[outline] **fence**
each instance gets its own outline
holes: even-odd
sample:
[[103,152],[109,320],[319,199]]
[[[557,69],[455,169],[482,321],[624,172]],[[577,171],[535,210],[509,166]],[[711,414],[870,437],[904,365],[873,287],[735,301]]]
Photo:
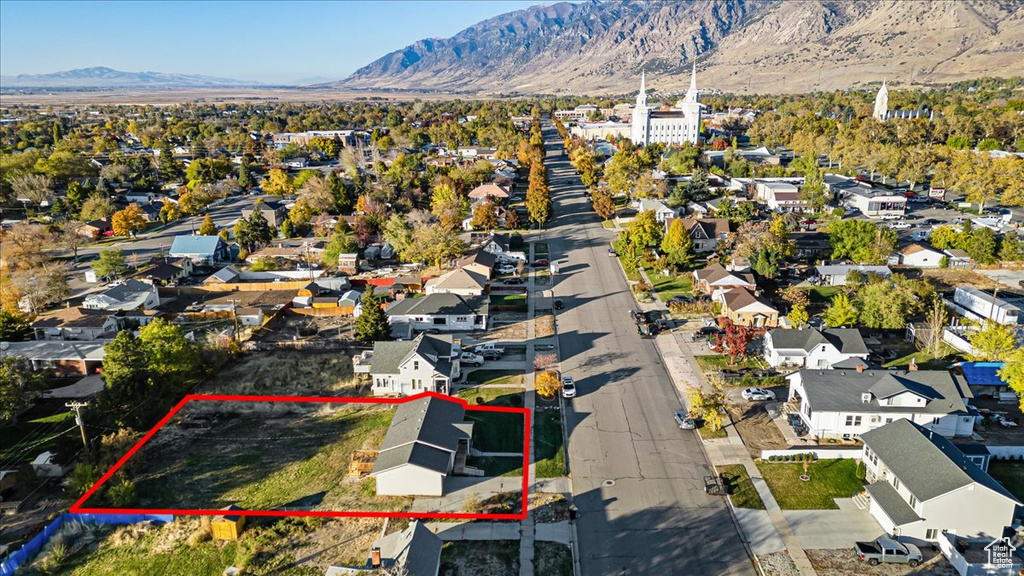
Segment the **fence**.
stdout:
[[991,454],[993,459],[1000,460],[1004,460],[1008,459],[1013,460],[1024,459],[1024,446],[1018,445],[1003,445],[999,446],[986,446],[987,450]]
[[170,515],[130,514],[83,514],[63,513],[55,519],[38,534],[17,551],[8,555],[0,566],[0,576],[6,576],[13,575],[19,567],[25,564],[42,549],[54,534],[58,533],[65,522],[80,522],[88,524],[110,524],[114,525],[133,524],[149,521],[160,523],[172,522],[175,518]]
[[862,449],[838,449],[821,448],[817,449],[797,449],[775,450],[761,450],[761,460],[768,461],[769,457],[792,456],[807,454],[811,454],[817,459],[846,459],[844,458],[856,459],[861,457],[862,453]]

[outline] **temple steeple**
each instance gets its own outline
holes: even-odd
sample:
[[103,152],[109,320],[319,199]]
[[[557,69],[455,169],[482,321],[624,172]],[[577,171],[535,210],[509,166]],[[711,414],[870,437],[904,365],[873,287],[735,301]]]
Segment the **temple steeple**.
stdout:
[[647,97],[645,77],[645,70],[642,69],[641,81],[639,91],[637,95],[636,102],[637,107],[647,107]]

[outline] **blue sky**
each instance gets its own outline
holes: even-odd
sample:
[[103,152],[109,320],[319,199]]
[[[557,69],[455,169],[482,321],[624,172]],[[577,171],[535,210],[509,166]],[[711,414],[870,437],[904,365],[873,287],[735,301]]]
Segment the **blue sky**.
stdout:
[[4,0],[0,4],[0,73],[6,75],[46,73],[93,66],[106,66],[120,70],[189,73],[270,82],[291,82],[312,77],[342,78],[371,61],[422,38],[448,37],[483,19],[542,2],[499,0],[492,1],[274,2],[128,2],[35,2]]

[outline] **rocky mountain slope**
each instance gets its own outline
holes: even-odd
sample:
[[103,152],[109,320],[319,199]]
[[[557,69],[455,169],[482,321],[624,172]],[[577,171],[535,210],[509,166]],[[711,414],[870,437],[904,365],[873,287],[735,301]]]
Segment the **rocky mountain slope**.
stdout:
[[737,92],[791,92],[847,88],[884,80],[905,84],[944,82],[987,76],[1024,75],[1024,3],[1013,0],[921,0],[913,2],[898,0],[686,0],[679,2],[636,0],[538,6],[493,17],[446,39],[425,39],[370,63],[337,85],[344,88],[423,89],[482,93],[552,93],[599,94],[627,93],[636,89],[641,66],[648,70],[649,85],[663,92],[685,88],[690,63],[696,56],[701,86]]
[[0,76],[0,85],[4,88],[100,88],[123,87],[173,88],[197,88],[239,86],[251,86],[257,83],[205,76],[154,72],[126,72],[104,67],[92,67],[58,72],[49,74],[25,74],[14,76]]

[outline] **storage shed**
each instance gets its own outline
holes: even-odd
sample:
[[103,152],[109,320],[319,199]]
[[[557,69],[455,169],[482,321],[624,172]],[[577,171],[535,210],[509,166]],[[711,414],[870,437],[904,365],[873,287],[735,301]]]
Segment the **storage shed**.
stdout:
[[[211,530],[213,539],[218,540],[237,540],[245,525],[245,516],[226,514],[213,517],[211,524]],[[241,510],[241,508],[232,505],[224,509],[227,511]]]

